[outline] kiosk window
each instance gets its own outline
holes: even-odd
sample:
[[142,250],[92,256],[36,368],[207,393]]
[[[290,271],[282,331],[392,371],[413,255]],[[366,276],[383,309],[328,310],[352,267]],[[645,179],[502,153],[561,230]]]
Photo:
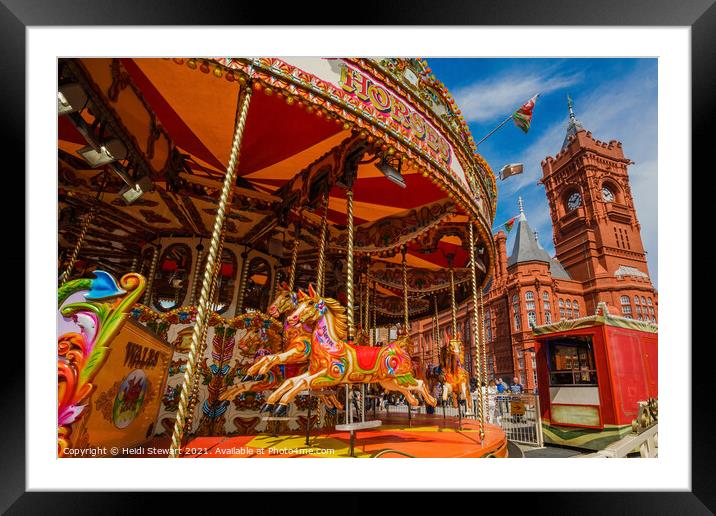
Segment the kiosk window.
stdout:
[[549,345],[550,386],[574,385],[597,385],[596,368],[591,340],[587,337],[552,340]]

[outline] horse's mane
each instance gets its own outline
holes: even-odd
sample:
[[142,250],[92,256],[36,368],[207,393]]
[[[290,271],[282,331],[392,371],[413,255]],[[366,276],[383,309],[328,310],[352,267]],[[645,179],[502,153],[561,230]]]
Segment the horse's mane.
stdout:
[[323,298],[323,302],[327,308],[325,315],[328,321],[327,324],[331,339],[335,341],[345,340],[347,335],[347,327],[346,308],[341,305],[337,300],[330,298]]

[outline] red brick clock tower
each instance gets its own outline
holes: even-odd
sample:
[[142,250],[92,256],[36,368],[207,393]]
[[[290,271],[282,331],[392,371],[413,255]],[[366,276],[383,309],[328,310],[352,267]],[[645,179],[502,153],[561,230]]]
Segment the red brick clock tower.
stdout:
[[624,156],[621,143],[615,140],[606,143],[593,138],[591,133],[585,130],[574,114],[572,101],[568,97],[569,119],[567,133],[562,148],[557,154],[542,161],[543,177],[541,181],[545,187],[551,215],[556,256],[572,279],[582,282],[587,313],[593,313],[599,301],[605,301],[619,316],[632,314],[630,307],[623,308],[628,298],[631,305],[635,297],[648,293],[654,296],[655,291],[650,279],[638,221],[630,188],[627,167],[634,162]]

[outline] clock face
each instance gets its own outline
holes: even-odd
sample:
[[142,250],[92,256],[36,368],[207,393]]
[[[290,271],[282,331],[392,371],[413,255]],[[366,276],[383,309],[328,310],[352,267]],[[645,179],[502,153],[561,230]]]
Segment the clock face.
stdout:
[[614,196],[613,192],[607,187],[605,186],[603,187],[602,188],[602,197],[604,202],[613,202],[614,200]]
[[581,196],[579,192],[573,192],[569,197],[567,201],[567,208],[571,211],[577,208],[581,205]]

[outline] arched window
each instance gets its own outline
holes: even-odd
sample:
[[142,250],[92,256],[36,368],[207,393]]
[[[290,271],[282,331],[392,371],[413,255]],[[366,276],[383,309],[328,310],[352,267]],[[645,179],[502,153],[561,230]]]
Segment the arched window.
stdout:
[[577,300],[573,300],[572,302],[573,314],[574,318],[579,318],[579,306]]
[[528,323],[530,327],[530,328],[534,328],[536,325],[536,315],[534,311],[529,311],[528,314]]
[[191,250],[186,244],[172,244],[165,249],[159,260],[154,280],[152,298],[153,304],[160,312],[169,311],[182,305],[188,290],[189,276],[191,269]]
[[534,300],[534,292],[532,291],[527,291],[525,294],[525,298],[527,301],[531,301]]
[[639,306],[640,302],[639,296],[635,295],[634,298],[634,304]]
[[564,306],[564,300],[560,298],[558,301],[558,304],[560,308],[563,308]]
[[264,312],[267,310],[271,292],[271,282],[272,274],[270,265],[264,258],[258,257],[251,259],[248,265],[247,283],[245,287],[243,308],[246,310],[252,309]]
[[549,293],[546,291],[544,291],[542,295],[542,299],[546,301],[549,301]]
[[551,313],[550,311],[546,311],[545,314],[545,320],[546,324],[552,324]]
[[512,303],[514,304],[518,303],[518,297],[516,294],[512,296]]
[[650,306],[652,306],[652,299],[650,298],[647,299],[647,304]]
[[[212,307],[212,310],[220,314],[225,313],[231,305],[239,273],[236,255],[229,248],[223,248],[217,281],[216,288],[215,302]],[[201,283],[203,276],[203,272],[206,266],[206,254],[202,262],[202,268],[199,277],[199,285],[197,285],[195,292],[195,301],[197,304],[200,295]]]

